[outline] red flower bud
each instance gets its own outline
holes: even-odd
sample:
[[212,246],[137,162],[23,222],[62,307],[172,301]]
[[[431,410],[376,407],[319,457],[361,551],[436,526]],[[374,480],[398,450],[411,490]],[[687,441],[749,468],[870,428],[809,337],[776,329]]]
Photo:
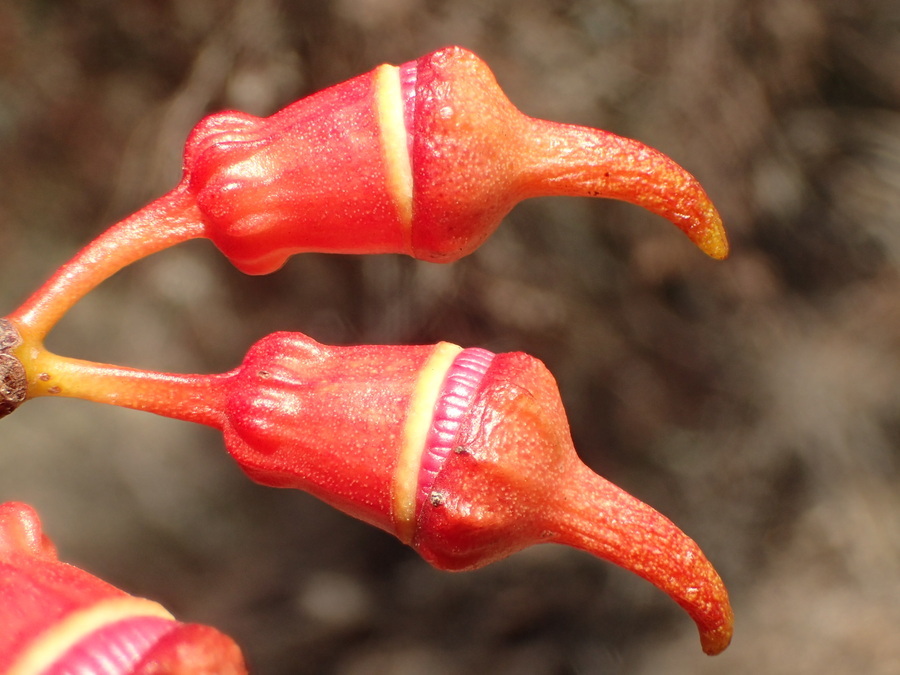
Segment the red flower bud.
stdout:
[[45,354],[40,358],[45,374],[38,394],[70,396],[134,408],[217,427],[223,431],[228,451],[251,478],[265,485],[305,490],[347,513],[394,534],[438,568],[449,570],[475,569],[536,543],[553,542],[574,546],[625,567],[653,582],[687,610],[699,627],[703,649],[711,654],[724,650],[731,638],[732,614],[724,584],[696,544],[665,517],[593,472],[577,458],[555,381],[540,361],[521,353],[499,354],[442,343],[426,346],[325,346],[299,333],[275,333],[254,344],[238,369],[219,375],[179,375],[132,370]]
[[557,542],[583,549],[642,575],[674,598],[697,622],[705,652],[720,653],[731,640],[732,614],[724,584],[696,544],[665,517],[591,471],[577,457],[554,379],[538,360],[520,353],[494,355],[482,349],[463,349],[446,343],[415,347],[327,347],[299,334],[280,333],[267,337],[252,348],[241,367],[228,376],[223,427],[228,450],[252,478],[267,485],[304,489],[350,514],[397,535],[438,568],[451,570],[474,569],[536,543]]
[[538,120],[522,114],[506,98],[484,61],[460,47],[451,47],[396,67],[386,65],[299,101],[266,119],[229,111],[205,118],[192,132],[185,149],[185,181],[207,224],[206,234],[243,271],[255,274],[272,272],[295,252],[404,253],[424,260],[451,262],[477,249],[516,203],[528,197],[551,195],[610,197],[639,204],[673,221],[707,253],[721,259],[728,251],[719,215],[696,180],[669,158],[642,144],[598,130]]
[[52,543],[43,533],[37,514],[27,505],[9,502],[0,506],[0,670],[5,675],[64,675],[70,673],[105,673],[109,675],[194,674],[201,673],[239,675],[247,672],[239,649],[230,638],[206,626],[179,623],[162,607],[154,602],[131,596],[77,568],[59,561]]
[[506,213],[522,199],[546,195],[609,197],[638,204],[672,221],[712,258],[725,258],[728,246],[719,214],[696,179],[668,157],[640,143],[601,130],[534,119],[518,111],[504,95],[487,66],[471,52],[453,46],[397,67],[386,65],[301,100],[264,119],[236,111],[213,114],[196,125],[185,146],[183,179],[175,189],[104,232],[58,271],[11,316],[26,343],[33,347],[80,298],[118,270],[152,253],[192,238],[207,237],[242,271],[259,275],[277,270],[291,254],[306,251],[361,254],[402,253],[434,262],[451,262],[474,251],[491,234]]

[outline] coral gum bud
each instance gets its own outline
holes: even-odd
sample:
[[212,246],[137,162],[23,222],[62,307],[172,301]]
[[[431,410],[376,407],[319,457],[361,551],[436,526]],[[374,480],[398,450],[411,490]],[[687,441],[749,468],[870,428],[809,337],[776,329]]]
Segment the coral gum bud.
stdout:
[[553,378],[537,360],[522,354],[501,354],[496,356],[465,418],[461,422],[456,443],[462,451],[450,454],[434,481],[433,490],[443,498],[425,502],[419,515],[413,545],[427,561],[444,570],[475,569],[536,543],[555,542],[577,547],[637,573],[671,596],[697,623],[704,651],[718,654],[730,641],[733,618],[725,586],[697,545],[665,517],[588,469],[574,451],[564,411]]
[[533,544],[553,542],[577,547],[641,575],[673,598],[696,621],[704,650],[716,654],[727,646],[732,632],[732,615],[725,586],[696,543],[662,515],[585,467],[575,452],[556,382],[540,361],[521,353],[499,354],[442,343],[425,347],[383,346],[328,347],[300,334],[276,333],[260,341],[248,353],[242,366],[228,376],[224,431],[228,450],[252,479],[271,486],[304,489],[345,512],[397,535],[439,569],[458,570],[478,568]]
[[638,142],[595,129],[538,120],[523,114],[506,98],[484,61],[460,47],[449,47],[398,67],[386,65],[302,99],[265,119],[238,112],[215,113],[198,123],[185,145],[183,188],[194,197],[207,235],[239,269],[252,274],[272,273],[292,254],[307,251],[342,253],[403,253],[432,262],[451,262],[473,251],[487,239],[513,205],[529,197],[560,195],[616,198],[640,205],[672,221],[712,258],[726,257],[728,246],[718,213],[696,179],[668,157]]
[[347,513],[391,532],[412,546],[435,567],[447,570],[473,569],[505,557],[532,544],[554,542],[576,547],[635,572],[671,596],[697,623],[704,651],[718,654],[730,641],[733,617],[724,584],[696,544],[664,516],[588,469],[576,455],[556,383],[541,361],[520,353],[499,354],[442,343],[425,347],[383,346],[328,347],[298,333],[275,333],[258,342],[225,381],[228,392],[223,429],[229,451],[251,478],[266,485],[303,489]]

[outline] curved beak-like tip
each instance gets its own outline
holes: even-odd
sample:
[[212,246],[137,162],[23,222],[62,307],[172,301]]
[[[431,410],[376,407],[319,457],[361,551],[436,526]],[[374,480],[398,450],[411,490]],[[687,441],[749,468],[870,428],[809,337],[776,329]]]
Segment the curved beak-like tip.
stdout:
[[730,248],[721,216],[711,202],[707,201],[705,208],[703,208],[695,231],[696,235],[690,237],[702,251],[712,258],[718,260],[724,260],[729,256]]
[[705,631],[701,629],[700,634],[701,647],[706,654],[712,656],[722,653],[731,643],[733,634],[733,614],[729,604],[727,614],[720,625]]
[[582,463],[569,474],[570,478],[554,513],[556,536],[555,541],[578,548],[618,565],[644,578],[666,593],[689,614],[697,626],[703,651],[711,656],[720,653],[730,644],[733,631],[733,612],[724,582],[696,543],[670,520],[651,507],[600,476]]
[[516,148],[523,196],[560,195],[616,199],[639,206],[668,220],[681,230],[704,252],[712,258],[720,260],[728,257],[729,247],[722,219],[711,199],[697,179],[669,156],[641,142],[598,129],[574,125],[557,123],[523,116],[521,141]]

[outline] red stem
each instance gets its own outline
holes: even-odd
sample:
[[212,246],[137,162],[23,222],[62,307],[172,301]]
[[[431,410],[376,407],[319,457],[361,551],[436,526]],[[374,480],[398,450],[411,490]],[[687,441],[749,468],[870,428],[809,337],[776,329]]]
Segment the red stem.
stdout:
[[74,304],[102,282],[128,265],[149,255],[184,241],[205,235],[205,223],[192,196],[183,184],[129,217],[112,226],[85,247],[64,265],[9,317],[16,322],[25,340],[38,343]]

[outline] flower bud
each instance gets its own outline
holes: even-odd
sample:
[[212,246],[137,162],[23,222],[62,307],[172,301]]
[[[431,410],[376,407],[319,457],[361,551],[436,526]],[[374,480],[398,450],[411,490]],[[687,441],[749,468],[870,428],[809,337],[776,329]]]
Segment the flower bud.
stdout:
[[73,673],[103,673],[108,675],[201,674],[241,675],[247,672],[239,649],[230,638],[209,627],[178,622],[158,603],[129,595],[77,568],[58,561],[54,546],[43,533],[37,514],[27,505],[10,502],[0,505],[0,669],[4,675],[65,675]]
[[[174,189],[95,238],[8,317],[18,327],[25,352],[34,351],[60,318],[103,280],[144,257],[192,238],[209,237],[242,272],[259,275],[277,270],[294,253],[309,251],[352,254],[401,253],[432,262],[452,262],[480,247],[516,203],[531,196],[562,195],[614,198],[638,204],[672,221],[712,258],[725,258],[729,251],[720,216],[697,180],[668,157],[640,143],[595,129],[534,119],[519,112],[505,96],[486,65],[472,53],[454,46],[398,66],[386,65],[300,100],[265,119],[234,111],[216,113],[199,122],[185,144],[183,178]],[[0,348],[0,417],[14,409],[26,395],[23,386],[30,363]]]
[[495,355],[483,349],[464,349],[447,343],[414,347],[372,346],[328,347],[300,334],[280,333],[265,338],[251,349],[241,367],[229,375],[223,427],[228,450],[252,478],[267,485],[304,489],[348,513],[395,534],[441,570],[475,569],[536,543],[561,543],[579,548],[629,569],[655,584],[688,611],[699,627],[703,649],[712,655],[725,649],[731,638],[732,614],[724,584],[697,545],[664,516],[591,471],[576,455],[555,381],[540,361],[521,353]]
[[549,195],[608,197],[639,204],[672,221],[708,254],[719,259],[727,256],[727,244],[718,213],[697,181],[665,155],[640,143],[599,130],[539,120],[524,115],[509,102],[486,65],[475,54],[453,46],[396,67],[385,65],[301,100],[265,119],[234,111],[211,115],[199,123],[186,143],[184,184],[193,196],[206,225],[206,234],[239,269],[252,274],[268,273],[280,267],[291,254],[304,251],[344,253],[404,253],[426,261],[451,262],[474,251],[490,235],[513,205],[526,198]]

